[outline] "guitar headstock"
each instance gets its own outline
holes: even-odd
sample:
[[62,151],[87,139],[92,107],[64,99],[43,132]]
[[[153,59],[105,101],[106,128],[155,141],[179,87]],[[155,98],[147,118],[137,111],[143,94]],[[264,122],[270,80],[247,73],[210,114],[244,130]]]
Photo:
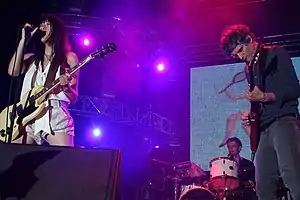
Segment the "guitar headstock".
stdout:
[[116,51],[116,47],[115,43],[111,43],[107,44],[108,45],[102,47],[90,55],[94,58],[98,58],[98,57],[102,58],[108,55],[108,54]]

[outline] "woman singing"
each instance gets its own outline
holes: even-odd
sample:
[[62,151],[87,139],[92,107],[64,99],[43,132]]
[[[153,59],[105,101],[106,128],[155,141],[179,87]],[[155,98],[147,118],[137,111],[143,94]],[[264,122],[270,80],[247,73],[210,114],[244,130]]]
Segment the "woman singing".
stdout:
[[[35,28],[31,33],[27,34],[25,30],[32,26],[27,23],[22,30],[22,35],[16,52],[9,63],[8,72],[10,76],[16,76],[25,72],[25,76],[21,92],[21,98],[34,87],[39,86],[45,86],[49,84],[54,80],[59,78],[60,84],[59,88],[57,88],[50,94],[45,102],[48,111],[41,117],[29,124],[25,127],[26,135],[14,141],[14,143],[41,144],[45,141],[50,145],[65,146],[74,146],[74,125],[73,120],[68,111],[68,105],[76,100],[78,95],[77,74],[70,76],[67,70],[73,67],[78,63],[78,59],[75,53],[71,52],[68,36],[64,25],[56,16],[50,15],[46,15],[42,20],[39,28]],[[22,55],[26,40],[29,41],[37,31],[44,34],[42,38],[33,45],[36,46],[35,53],[25,54],[22,62]]]

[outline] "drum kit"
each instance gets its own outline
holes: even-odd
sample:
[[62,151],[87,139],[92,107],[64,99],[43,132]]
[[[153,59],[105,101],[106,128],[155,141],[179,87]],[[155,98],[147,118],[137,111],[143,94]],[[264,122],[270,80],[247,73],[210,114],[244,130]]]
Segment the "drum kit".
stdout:
[[164,182],[168,183],[169,187],[164,187],[173,192],[168,193],[172,196],[166,199],[173,200],[236,200],[234,199],[243,200],[250,200],[257,199],[255,193],[255,186],[249,179],[249,183],[246,187],[239,179],[239,173],[238,166],[237,162],[232,160],[227,157],[218,157],[211,160],[209,164],[210,170],[211,171],[207,172],[202,169],[196,164],[190,161],[179,163],[172,165],[172,172],[164,178]]
[[[145,182],[141,189],[141,197],[138,199],[149,200],[221,200],[257,200],[255,185],[255,167],[251,164],[243,162],[238,163],[228,156],[214,158],[209,161],[209,171],[205,171],[198,165],[191,161],[181,162],[175,161],[177,157],[174,148],[168,149],[153,149],[152,152],[149,165],[151,169],[147,174],[149,177],[145,178]],[[289,191],[283,182],[281,177],[278,177],[278,184],[276,194],[278,200],[289,200]],[[157,155],[165,155],[161,157]]]

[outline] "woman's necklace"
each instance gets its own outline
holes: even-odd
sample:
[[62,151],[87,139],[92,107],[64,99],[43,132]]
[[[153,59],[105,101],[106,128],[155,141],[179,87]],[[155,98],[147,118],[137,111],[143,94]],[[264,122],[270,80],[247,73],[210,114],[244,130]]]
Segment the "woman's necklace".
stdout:
[[49,55],[45,54],[44,55],[44,60],[42,64],[43,64],[42,69],[42,71],[44,71],[46,66],[51,62],[52,62],[53,58],[54,58],[54,54]]
[[44,54],[44,58],[45,57],[47,61],[51,62],[53,60],[54,56],[53,52],[51,55]]

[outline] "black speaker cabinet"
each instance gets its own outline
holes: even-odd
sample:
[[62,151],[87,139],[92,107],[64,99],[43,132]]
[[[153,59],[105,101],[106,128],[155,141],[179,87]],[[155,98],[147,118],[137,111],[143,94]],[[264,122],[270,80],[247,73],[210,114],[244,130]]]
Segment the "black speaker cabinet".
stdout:
[[119,150],[95,149],[87,149],[60,147],[51,147],[12,144],[0,144],[0,199],[3,200],[120,200],[120,162],[121,158]]

